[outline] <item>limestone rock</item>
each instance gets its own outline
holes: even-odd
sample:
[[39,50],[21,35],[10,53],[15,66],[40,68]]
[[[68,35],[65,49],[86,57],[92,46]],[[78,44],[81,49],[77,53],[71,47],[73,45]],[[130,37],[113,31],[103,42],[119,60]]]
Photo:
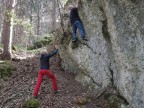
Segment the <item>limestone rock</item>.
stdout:
[[123,105],[120,107],[125,108],[144,108],[144,49],[144,1],[136,0],[79,0],[79,10],[80,16],[83,22],[87,34],[88,42],[84,44],[80,43],[78,47],[74,49],[70,48],[70,44],[65,48],[61,46],[60,55],[63,60],[62,64],[64,69],[66,69],[72,72],[78,74],[76,79],[80,81],[84,84],[91,84],[100,89],[104,88],[110,85],[115,86],[120,93],[126,98],[129,103],[129,106]]

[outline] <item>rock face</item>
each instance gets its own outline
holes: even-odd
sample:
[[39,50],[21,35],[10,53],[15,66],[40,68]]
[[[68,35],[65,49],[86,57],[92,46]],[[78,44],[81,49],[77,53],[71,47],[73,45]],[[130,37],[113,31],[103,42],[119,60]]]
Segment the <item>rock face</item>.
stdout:
[[136,0],[79,0],[79,12],[85,28],[89,41],[83,43],[81,40],[78,47],[74,49],[71,48],[71,42],[65,47],[61,47],[60,55],[62,59],[62,64],[63,68],[68,70],[73,73],[77,74],[76,79],[86,85],[91,85],[97,89],[101,89],[105,88],[109,86],[115,86],[122,96],[128,101],[129,105],[121,105],[122,108],[144,108],[144,1]]

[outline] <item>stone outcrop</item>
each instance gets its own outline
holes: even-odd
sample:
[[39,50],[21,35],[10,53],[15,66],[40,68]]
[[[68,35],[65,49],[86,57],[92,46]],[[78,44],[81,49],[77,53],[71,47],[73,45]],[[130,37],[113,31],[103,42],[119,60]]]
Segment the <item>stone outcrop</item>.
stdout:
[[80,38],[79,46],[73,50],[71,46],[71,41],[68,43],[62,46],[60,51],[60,55],[62,59],[62,64],[63,68],[68,70],[73,73],[77,74],[76,79],[81,82],[85,85],[88,85],[97,89],[103,89],[109,86],[116,87],[117,91],[119,91],[122,96],[126,99],[129,105],[121,105],[122,108],[144,108],[144,49],[144,1],[136,0],[79,0],[79,12],[85,28],[87,34],[88,42],[83,42]]

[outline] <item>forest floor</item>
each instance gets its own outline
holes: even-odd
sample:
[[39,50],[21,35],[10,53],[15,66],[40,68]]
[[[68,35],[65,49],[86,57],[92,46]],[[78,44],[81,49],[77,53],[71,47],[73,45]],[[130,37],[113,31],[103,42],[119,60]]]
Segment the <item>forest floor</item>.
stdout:
[[[44,77],[39,92],[38,100],[40,104],[39,108],[108,108],[106,103],[103,98],[103,97],[98,98],[100,99],[96,99],[97,96],[96,91],[93,91],[81,85],[79,82],[75,81],[75,75],[69,72],[64,71],[61,67],[61,60],[58,55],[56,55],[50,59],[50,70],[54,73],[57,78],[58,82],[59,93],[55,94],[54,93],[52,88],[51,81],[48,77]],[[33,98],[33,90],[36,83],[37,77],[37,73],[39,66],[39,55],[34,55],[36,56],[31,57],[21,60],[15,60],[11,62],[16,66],[16,70],[11,77],[3,79],[0,79],[0,108],[23,108],[23,105],[26,100]]]

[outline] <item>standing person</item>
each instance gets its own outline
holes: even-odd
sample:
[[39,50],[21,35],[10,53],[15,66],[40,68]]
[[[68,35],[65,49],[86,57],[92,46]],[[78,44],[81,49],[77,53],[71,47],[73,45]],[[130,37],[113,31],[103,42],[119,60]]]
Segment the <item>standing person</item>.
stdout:
[[51,78],[53,86],[54,92],[55,93],[57,93],[58,92],[57,81],[56,77],[54,75],[49,69],[49,58],[56,54],[57,54],[58,50],[58,46],[56,45],[55,44],[55,48],[52,52],[48,53],[47,50],[42,52],[41,56],[40,57],[40,68],[38,72],[38,77],[36,85],[34,89],[34,97],[37,97],[38,96],[38,92],[42,81],[44,75],[49,76],[47,77]]
[[78,8],[73,6],[74,5],[70,5],[69,7],[70,13],[70,21],[72,28],[72,36],[73,42],[77,41],[76,33],[77,29],[78,28],[80,32],[80,35],[83,40],[87,41],[87,40],[85,36],[85,32],[84,27],[78,13]]

